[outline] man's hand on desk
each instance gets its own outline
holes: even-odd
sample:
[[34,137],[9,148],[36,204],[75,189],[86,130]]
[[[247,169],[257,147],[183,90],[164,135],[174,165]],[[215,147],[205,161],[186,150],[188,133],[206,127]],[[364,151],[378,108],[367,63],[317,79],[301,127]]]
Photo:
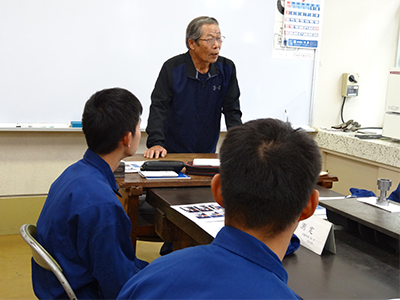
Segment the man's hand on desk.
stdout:
[[151,159],[152,158],[156,158],[156,159],[160,157],[164,158],[167,154],[167,150],[164,147],[157,145],[150,148],[144,152],[144,157],[147,158]]

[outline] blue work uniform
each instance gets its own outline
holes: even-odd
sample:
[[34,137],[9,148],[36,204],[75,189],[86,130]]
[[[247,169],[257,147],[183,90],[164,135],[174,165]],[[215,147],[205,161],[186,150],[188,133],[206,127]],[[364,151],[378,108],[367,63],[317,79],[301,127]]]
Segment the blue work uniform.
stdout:
[[236,75],[236,69],[234,63],[229,59],[219,56],[217,61],[211,64],[208,73],[202,74],[197,71],[188,52],[167,60],[163,65],[151,96],[151,106],[146,131],[148,135],[147,148],[157,145],[163,146],[170,153],[215,153],[220,131],[221,113],[224,113],[227,129],[242,124],[239,98],[240,92]]
[[287,285],[288,275],[277,255],[263,243],[254,237],[233,227],[224,226],[211,244],[193,247],[180,250],[159,258],[154,261],[147,267],[127,282],[120,292],[118,299],[300,299]]
[[[37,239],[58,262],[78,299],[115,299],[126,281],[148,264],[136,258],[130,237],[131,223],[116,195],[118,190],[114,175],[108,163],[95,153],[88,149],[84,155],[83,159],[68,167],[52,185],[37,223]],[[39,299],[68,298],[61,285],[53,273],[42,268],[32,260],[32,276],[34,292]]]

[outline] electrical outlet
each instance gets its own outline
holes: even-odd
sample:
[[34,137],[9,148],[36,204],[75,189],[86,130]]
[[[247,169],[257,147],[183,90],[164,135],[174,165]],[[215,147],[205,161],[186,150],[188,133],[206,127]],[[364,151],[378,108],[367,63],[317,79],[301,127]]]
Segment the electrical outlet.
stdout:
[[342,96],[345,97],[353,97],[358,96],[359,86],[359,77],[358,73],[343,73],[342,76]]

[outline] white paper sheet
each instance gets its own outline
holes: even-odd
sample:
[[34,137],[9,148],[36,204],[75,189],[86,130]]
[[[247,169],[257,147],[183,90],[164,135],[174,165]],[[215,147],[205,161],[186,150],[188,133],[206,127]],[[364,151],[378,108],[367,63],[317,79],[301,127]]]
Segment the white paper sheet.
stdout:
[[215,238],[217,234],[224,225],[225,220],[224,215],[224,210],[218,203],[214,202],[210,202],[208,203],[203,203],[184,205],[174,205],[170,207],[174,209],[186,217],[191,220],[208,233]]
[[219,166],[220,164],[220,163],[219,159],[194,159],[193,161],[193,165],[202,166]]
[[125,173],[137,173],[139,171],[141,166],[144,162],[145,161],[123,161],[125,164]]
[[400,205],[395,204],[390,202],[388,206],[383,206],[376,203],[377,197],[366,197],[364,198],[357,198],[357,201],[362,202],[367,204],[372,205],[379,208],[393,213],[394,212],[400,212]]

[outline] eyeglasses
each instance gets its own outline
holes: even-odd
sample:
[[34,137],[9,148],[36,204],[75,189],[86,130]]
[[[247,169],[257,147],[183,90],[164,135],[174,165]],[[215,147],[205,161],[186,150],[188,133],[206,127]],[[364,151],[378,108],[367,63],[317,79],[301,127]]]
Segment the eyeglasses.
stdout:
[[221,43],[225,40],[225,36],[220,36],[222,37],[214,38],[203,39],[199,39],[197,40],[202,40],[208,43],[208,45],[214,45],[217,40],[218,45],[219,44],[223,44]]

